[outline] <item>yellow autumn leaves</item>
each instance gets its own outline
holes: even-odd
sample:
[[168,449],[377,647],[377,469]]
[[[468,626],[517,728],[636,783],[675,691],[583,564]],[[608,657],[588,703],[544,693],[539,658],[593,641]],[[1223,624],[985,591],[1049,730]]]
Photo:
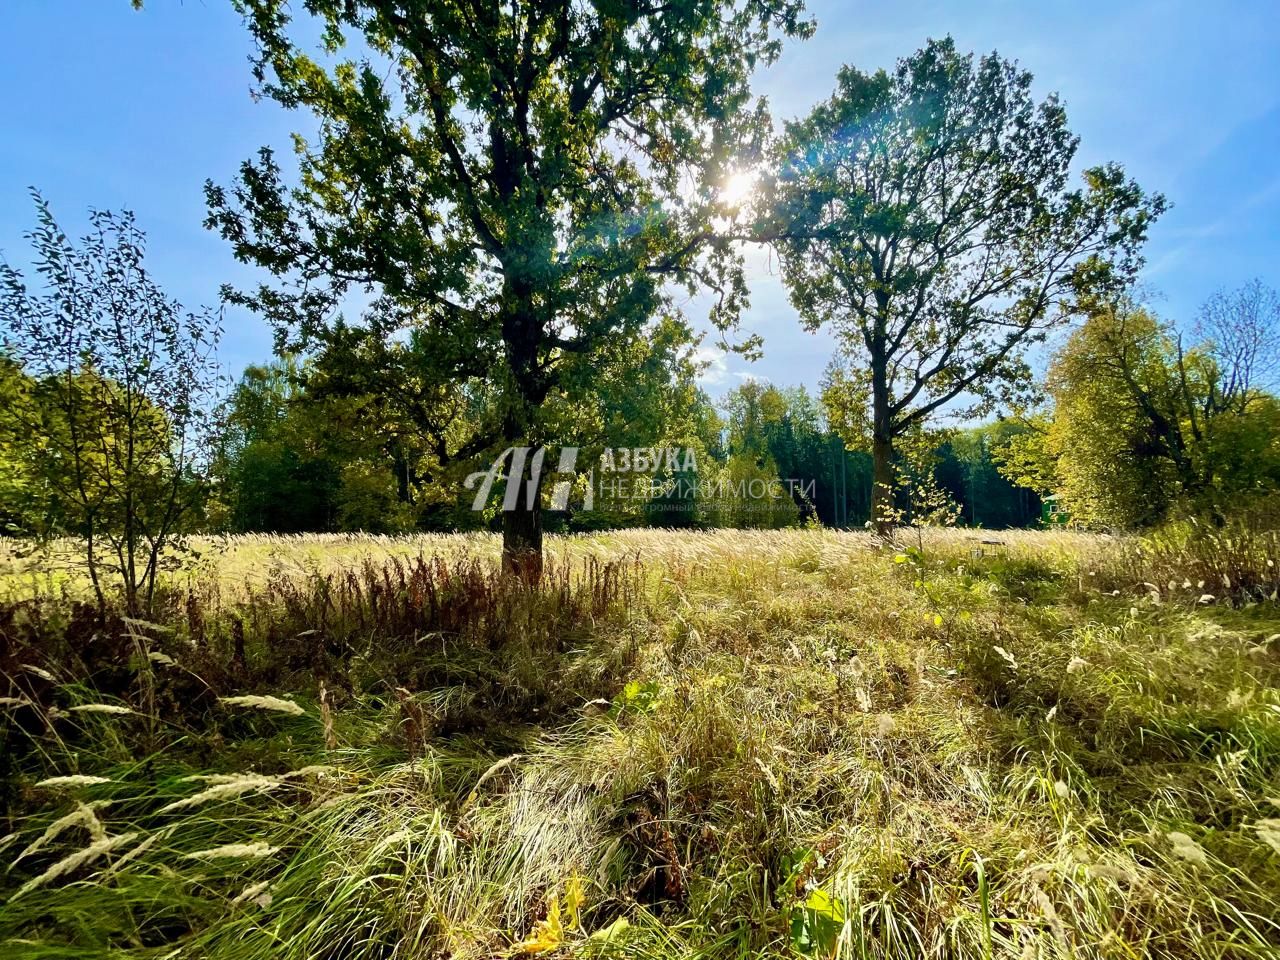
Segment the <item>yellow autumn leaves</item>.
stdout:
[[[563,946],[572,934],[582,932],[581,912],[585,899],[582,877],[575,870],[565,880],[564,886],[563,909],[559,895],[552,893],[547,902],[547,913],[545,918],[536,922],[528,936],[511,949],[511,956],[525,956],[549,953]],[[607,926],[589,935],[590,940],[612,940],[628,928],[629,922],[624,918],[619,918]]]

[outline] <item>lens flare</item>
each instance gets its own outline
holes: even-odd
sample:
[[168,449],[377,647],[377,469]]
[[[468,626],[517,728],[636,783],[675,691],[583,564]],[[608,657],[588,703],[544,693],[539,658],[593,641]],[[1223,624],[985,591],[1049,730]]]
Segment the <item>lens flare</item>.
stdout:
[[727,207],[734,208],[739,207],[749,198],[755,187],[758,175],[755,171],[746,170],[733,173],[725,180],[724,185],[719,194],[719,201]]

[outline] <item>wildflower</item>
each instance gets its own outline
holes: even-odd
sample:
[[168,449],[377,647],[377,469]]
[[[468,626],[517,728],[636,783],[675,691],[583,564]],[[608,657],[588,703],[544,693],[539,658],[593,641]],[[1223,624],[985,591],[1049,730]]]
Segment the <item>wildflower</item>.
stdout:
[[1208,857],[1203,847],[1188,835],[1178,831],[1167,832],[1166,837],[1172,845],[1174,854],[1179,857],[1190,862],[1204,865],[1208,863]]
[[255,709],[269,710],[297,716],[305,715],[305,710],[295,702],[267,695],[244,695],[246,696],[224,697],[219,699],[220,703],[229,706],[237,706]]

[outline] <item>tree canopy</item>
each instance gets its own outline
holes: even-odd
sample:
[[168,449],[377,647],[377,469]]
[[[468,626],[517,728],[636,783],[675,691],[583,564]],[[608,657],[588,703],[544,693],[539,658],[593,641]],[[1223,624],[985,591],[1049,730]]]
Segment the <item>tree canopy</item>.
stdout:
[[[373,298],[362,323],[367,336],[385,342],[411,329],[439,391],[483,384],[484,412],[461,437],[438,408],[422,421],[452,459],[513,444],[539,445],[561,439],[548,432],[546,409],[581,398],[617,346],[640,336],[652,319],[674,311],[667,285],[706,286],[718,291],[711,318],[722,330],[732,327],[747,295],[739,255],[713,225],[723,208],[717,188],[759,141],[765,122],[750,100],[750,73],[778,56],[781,36],[809,33],[798,0],[700,0],[690,3],[617,4],[540,0],[497,6],[440,0],[308,0],[302,6],[322,32],[320,56],[305,52],[284,0],[237,0],[257,46],[254,70],[262,94],[287,107],[309,110],[320,122],[315,139],[294,138],[298,176],[292,183],[269,148],[244,164],[233,188],[208,183],[209,225],[233,243],[237,257],[271,270],[277,280],[254,291],[228,293],[275,323],[283,341],[301,345],[330,337],[335,313],[353,290]],[[519,509],[503,518],[507,561],[540,551],[539,511]]]
[[1280,299],[1256,281],[1235,292],[1217,294],[1207,302],[1194,329],[1200,336],[1188,345],[1175,327],[1128,299],[1099,303],[1054,356],[1046,376],[1053,407],[1032,420],[1033,430],[1011,438],[1001,456],[1004,472],[1020,485],[1061,494],[1070,513],[1081,521],[1124,527],[1148,525],[1163,519],[1174,510],[1222,518],[1230,505],[1240,508],[1251,496],[1280,488],[1280,403],[1266,390],[1280,364]]
[[1079,187],[1070,187],[1070,169],[1078,143],[1055,96],[1036,102],[1030,73],[993,53],[980,58],[959,54],[949,38],[931,42],[889,71],[867,74],[851,66],[841,69],[835,94],[804,119],[789,124],[777,146],[778,170],[769,187],[765,233],[778,247],[791,299],[808,328],[829,326],[836,332],[847,368],[839,401],[873,447],[877,522],[886,527],[892,513],[894,440],[939,414],[971,415],[989,411],[994,401],[1023,397],[1032,381],[1025,350],[1068,317],[1080,290],[1112,288],[1129,280],[1141,263],[1140,248],[1149,224],[1166,207],[1162,197],[1149,197],[1114,164],[1086,169]]
[[91,211],[89,231],[76,243],[65,234],[42,197],[36,193],[36,226],[27,235],[40,288],[32,290],[20,271],[0,261],[0,325],[5,356],[6,388],[14,400],[0,411],[0,441],[17,454],[17,467],[2,478],[19,504],[23,490],[42,489],[42,505],[27,504],[16,511],[31,533],[50,535],[68,532],[85,536],[87,565],[100,608],[105,604],[105,576],[120,582],[127,611],[135,616],[150,609],[169,546],[194,522],[202,502],[204,474],[217,425],[218,375],[214,356],[220,335],[220,313],[210,310],[190,312],[164,293],[145,267],[145,236],[129,212]]

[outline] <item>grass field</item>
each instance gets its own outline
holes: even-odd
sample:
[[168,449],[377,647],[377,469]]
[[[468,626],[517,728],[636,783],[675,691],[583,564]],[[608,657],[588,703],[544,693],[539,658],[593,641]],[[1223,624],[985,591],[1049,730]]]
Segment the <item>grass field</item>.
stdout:
[[536,589],[497,576],[495,537],[246,537],[198,541],[152,623],[115,618],[103,629],[72,603],[85,589],[66,543],[49,559],[1,557],[5,740],[0,949],[4,957],[475,958],[503,956],[734,957],[1274,957],[1280,941],[1280,550],[1275,534],[1241,531],[1124,541],[1072,533],[929,532],[883,548],[864,535],[821,531],[682,533],[649,530],[550,540],[550,573]]

